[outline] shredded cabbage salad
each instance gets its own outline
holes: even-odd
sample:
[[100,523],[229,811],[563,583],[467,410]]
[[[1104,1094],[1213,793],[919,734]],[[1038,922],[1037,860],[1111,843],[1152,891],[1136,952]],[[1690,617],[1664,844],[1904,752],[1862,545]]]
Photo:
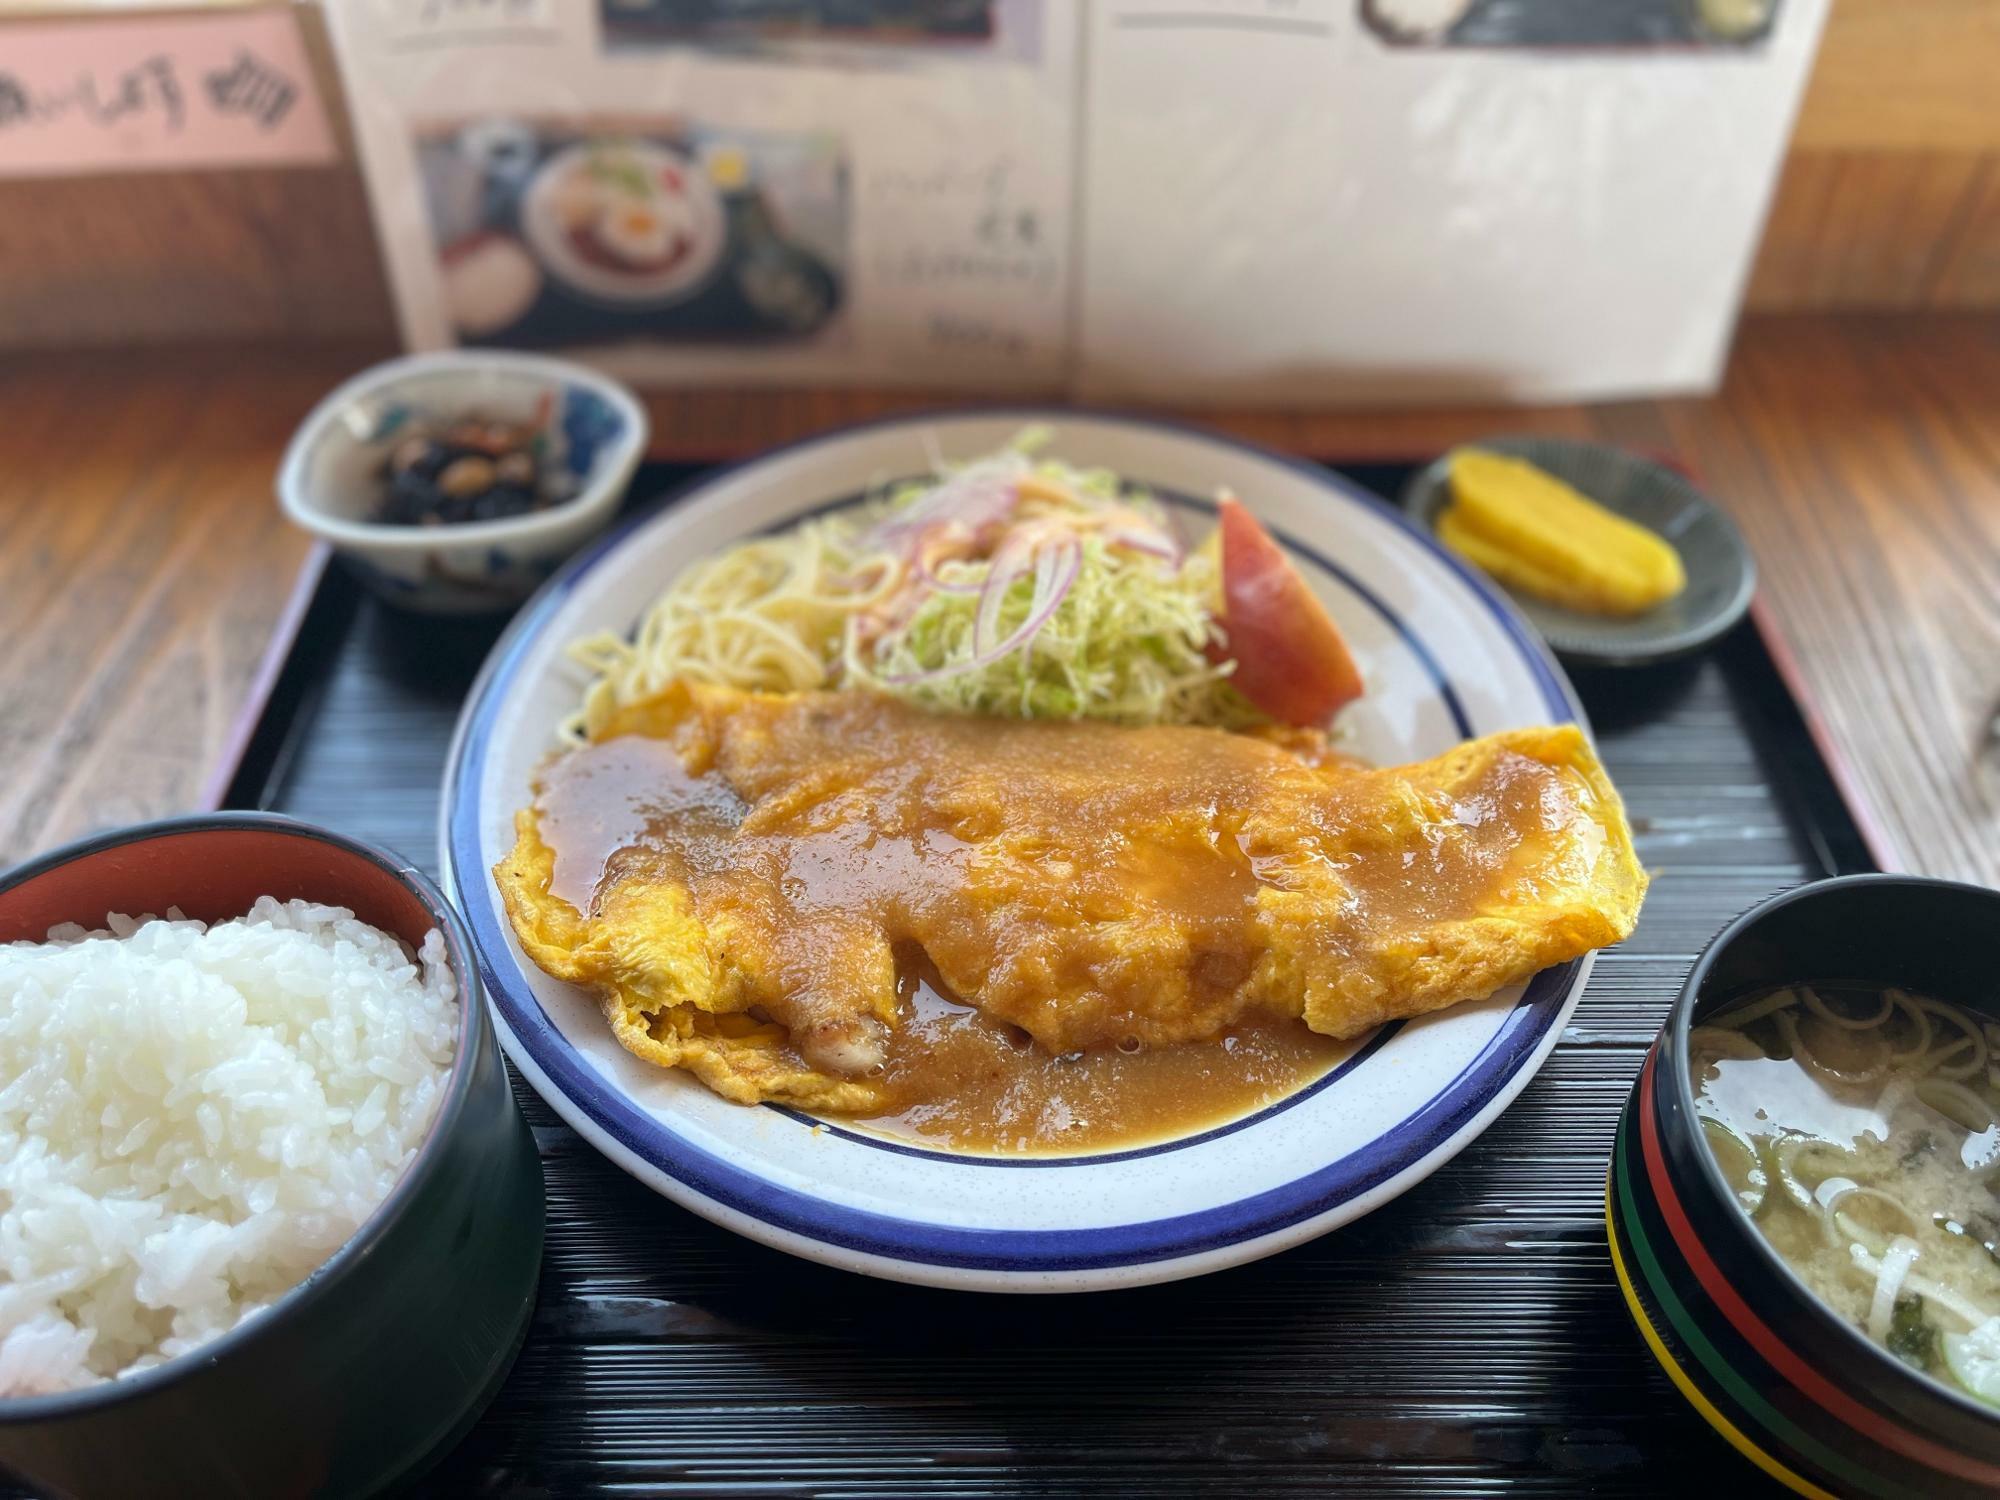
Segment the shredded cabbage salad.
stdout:
[[1122,485],[1116,474],[1031,457],[1047,434],[1031,430],[998,454],[893,493],[871,539],[904,560],[905,586],[849,625],[843,658],[849,679],[947,711],[1044,718],[1098,718],[1123,722],[1242,723],[1260,717],[1226,683],[1234,663],[1211,660],[1206,648],[1221,639],[1210,609],[1219,584],[1212,552],[1188,553],[1167,514],[1149,494]]
[[901,484],[859,508],[737,545],[690,568],[652,607],[633,640],[604,634],[576,643],[570,653],[596,676],[567,730],[574,738],[678,675],[762,692],[863,686],[944,711],[1005,716],[1241,726],[1265,720],[1228,681],[1235,665],[1221,649],[1219,564],[1212,546],[1190,551],[1156,499],[1107,470],[1083,470],[1038,454],[1051,434],[1033,428],[996,453]]

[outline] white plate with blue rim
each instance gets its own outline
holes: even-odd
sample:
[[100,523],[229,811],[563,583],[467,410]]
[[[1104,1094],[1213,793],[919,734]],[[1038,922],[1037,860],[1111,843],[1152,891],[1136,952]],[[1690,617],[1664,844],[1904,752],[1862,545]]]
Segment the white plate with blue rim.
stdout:
[[1029,423],[1053,427],[1052,451],[1075,465],[1107,467],[1200,518],[1220,488],[1232,489],[1272,530],[1333,614],[1361,665],[1368,692],[1341,714],[1342,748],[1381,764],[1427,758],[1477,734],[1582,717],[1565,677],[1512,606],[1391,508],[1324,469],[1196,429],[1142,418],[1071,411],[1010,409],[906,417],[833,432],[702,477],[663,507],[608,534],[549,581],[498,643],[467,700],[448,760],[439,838],[446,883],[478,944],[499,1036],[516,1067],[570,1125],[625,1170],[677,1203],[750,1238],[835,1267],[912,1282],[992,1291],[1055,1292],[1130,1286],[1202,1274],[1280,1251],[1354,1220],[1407,1190],[1471,1143],[1518,1094],[1554,1045],[1591,972],[1588,956],[1479,1001],[1376,1031],[1327,1073],[1248,1114],[1137,1147],[1070,1155],[980,1155],[937,1150],[782,1108],[737,1105],[621,1049],[589,994],[544,975],[517,946],[489,872],[513,843],[512,819],[582,686],[564,646],[601,629],[629,631],[662,587],[694,558],[930,470],[933,455],[967,459],[994,450]]

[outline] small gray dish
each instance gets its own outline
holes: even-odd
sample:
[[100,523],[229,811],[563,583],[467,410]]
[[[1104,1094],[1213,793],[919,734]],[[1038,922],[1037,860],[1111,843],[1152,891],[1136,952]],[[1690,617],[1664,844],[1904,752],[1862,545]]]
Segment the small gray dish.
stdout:
[[[1688,583],[1678,596],[1641,615],[1628,618],[1594,616],[1556,606],[1500,586],[1559,656],[1571,663],[1596,667],[1644,666],[1684,656],[1706,647],[1736,624],[1747,610],[1755,588],[1755,563],[1746,543],[1730,518],[1683,477],[1665,467],[1612,447],[1558,438],[1517,436],[1496,438],[1469,445],[1526,460],[1562,480],[1610,510],[1663,536],[1679,551]],[[1402,505],[1413,519],[1430,531],[1451,500],[1447,453],[1413,477],[1403,493]]]

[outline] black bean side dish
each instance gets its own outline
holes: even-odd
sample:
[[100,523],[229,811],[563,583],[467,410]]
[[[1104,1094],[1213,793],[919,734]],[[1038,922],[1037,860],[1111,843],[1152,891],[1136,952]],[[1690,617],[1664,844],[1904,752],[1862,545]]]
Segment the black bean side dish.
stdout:
[[467,416],[443,425],[428,425],[418,418],[393,446],[383,467],[384,497],[373,518],[382,524],[428,526],[506,519],[545,509],[570,497],[556,488],[543,462],[544,436],[536,427]]

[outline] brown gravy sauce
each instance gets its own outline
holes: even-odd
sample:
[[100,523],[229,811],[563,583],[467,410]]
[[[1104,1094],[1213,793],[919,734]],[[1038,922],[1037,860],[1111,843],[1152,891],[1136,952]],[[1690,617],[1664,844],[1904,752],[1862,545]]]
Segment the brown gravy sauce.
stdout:
[[[603,894],[660,885],[685,893],[677,908],[726,947],[731,1011],[696,1023],[758,1047],[784,1047],[809,1072],[863,1086],[878,1127],[974,1150],[1077,1150],[1195,1131],[1317,1077],[1344,1051],[1244,991],[1263,953],[1323,976],[1429,941],[1432,929],[1496,909],[1533,908],[1544,880],[1573,883],[1606,838],[1557,769],[1524,755],[1500,754],[1471,779],[1438,783],[1300,767],[1316,748],[1198,730],[984,720],[926,713],[863,693],[784,698],[700,693],[684,684],[620,713],[597,740],[546,767],[536,794],[540,837],[554,853],[551,892],[580,910],[621,924],[661,922],[632,948],[665,965],[698,936],[630,901],[607,915]],[[977,1014],[953,1000],[953,987],[980,1002]]]
[[[919,944],[899,941],[894,950],[901,1015],[876,1080],[886,1096],[885,1109],[843,1119],[891,1137],[958,1150],[1000,1153],[1096,1151],[1187,1135],[1253,1111],[1322,1076],[1357,1045],[1314,1034],[1299,1020],[1248,1018],[1210,1040],[1141,1047],[1133,1040],[1056,1055],[1035,1043],[1025,1031],[960,1002],[947,988]],[[627,862],[663,859],[674,878],[755,879],[738,865],[753,853],[738,833],[746,805],[721,776],[690,773],[670,741],[627,733],[562,757],[544,768],[537,800],[540,834],[555,856],[550,892],[583,912],[594,912],[609,876]],[[848,849],[834,834],[789,842],[773,881],[810,906],[835,908],[869,899],[876,883],[898,883],[904,861],[953,857],[951,834],[933,828],[914,846],[869,839],[867,848]],[[1259,882],[1244,854],[1229,848],[1210,859],[1119,872],[1137,885],[1171,883],[1176,904],[1220,935],[1238,926]],[[1235,969],[1212,976],[1222,986],[1241,979]],[[1218,941],[1215,964],[1235,957]]]
[[690,775],[672,746],[664,740],[640,735],[624,735],[564,756],[544,769],[537,802],[540,834],[555,856],[550,892],[583,913],[595,913],[599,893],[616,857],[658,840],[656,835],[670,824],[678,831],[677,846],[688,852],[728,839],[748,808],[721,777]]
[[1096,1048],[1053,1057],[1019,1029],[995,1021],[948,995],[918,952],[899,965],[899,989],[907,1012],[891,1046],[883,1080],[892,1098],[887,1110],[858,1119],[875,1132],[920,1144],[1000,1154],[1093,1151],[1171,1139],[1247,1114],[1319,1078],[1360,1044],[1321,1037],[1297,1021],[1259,1020],[1232,1027],[1217,1039],[1146,1049]]

